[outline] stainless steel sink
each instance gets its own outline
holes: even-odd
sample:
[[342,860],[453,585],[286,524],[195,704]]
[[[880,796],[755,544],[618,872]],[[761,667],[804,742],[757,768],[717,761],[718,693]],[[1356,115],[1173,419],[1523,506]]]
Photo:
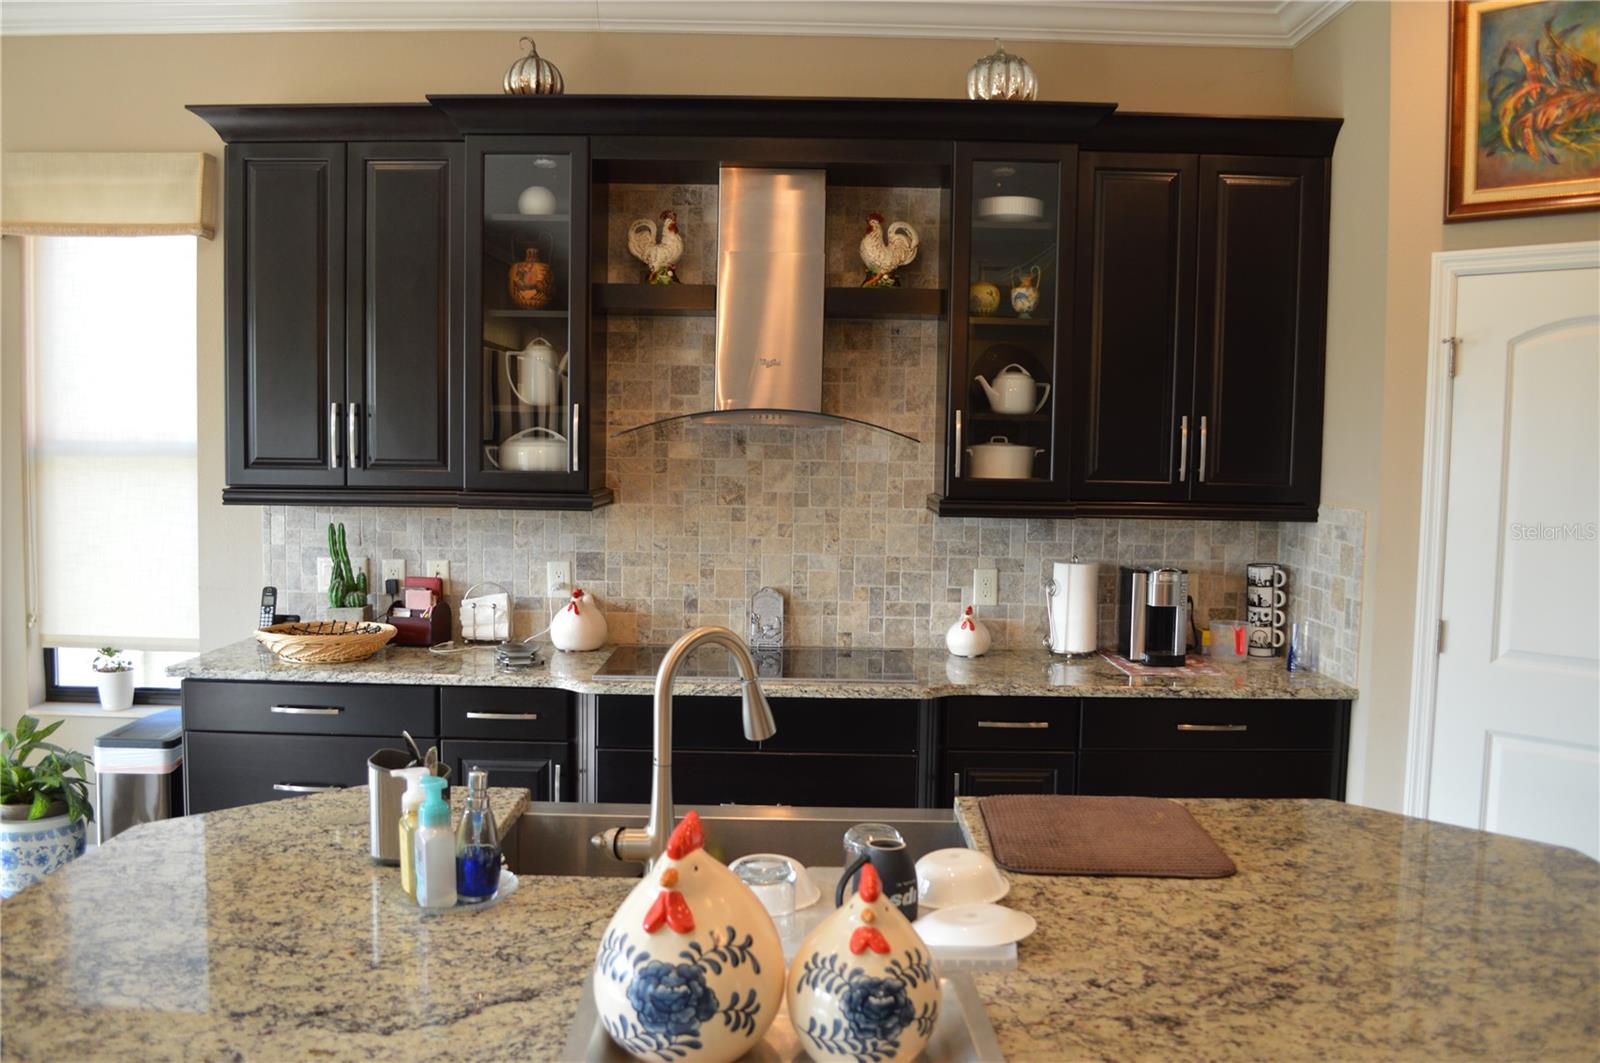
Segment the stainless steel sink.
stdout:
[[[705,824],[708,851],[725,862],[756,851],[788,854],[808,866],[840,866],[843,862],[842,838],[846,830],[860,822],[881,822],[893,825],[904,835],[913,860],[935,849],[966,846],[952,810],[885,808],[845,808],[729,805],[705,807],[677,805],[678,817],[693,807]],[[644,804],[601,803],[591,804],[531,802],[506,841],[507,861],[516,874],[579,876],[638,877],[644,865],[622,862],[589,844],[592,836],[614,826],[644,826],[650,809]]]

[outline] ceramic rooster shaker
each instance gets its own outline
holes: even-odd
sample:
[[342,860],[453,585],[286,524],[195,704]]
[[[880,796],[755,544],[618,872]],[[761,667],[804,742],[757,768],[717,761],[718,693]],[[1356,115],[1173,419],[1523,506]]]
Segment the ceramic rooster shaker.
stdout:
[[969,658],[981,656],[988,650],[991,644],[991,636],[987,628],[974,614],[973,606],[967,606],[961,618],[946,631],[946,643],[948,652],[955,656]]
[[628,246],[631,254],[645,264],[647,271],[646,283],[653,285],[666,285],[679,283],[674,267],[684,254],[684,242],[678,228],[676,212],[666,209],[661,214],[661,224],[659,232],[655,223],[648,219],[635,219],[628,226]]
[[552,643],[558,651],[582,652],[600,649],[604,645],[608,632],[608,626],[604,615],[592,597],[580,588],[574,588],[571,595],[551,622],[549,631]]
[[665,853],[626,898],[605,930],[592,975],[594,998],[603,1025],[616,1045],[640,1059],[717,1063],[736,1059],[759,1043],[777,1015],[784,987],[783,951],[775,924],[755,895],[726,866],[705,852],[703,828],[697,813],[690,811],[673,831]]
[[791,1022],[806,1053],[820,1063],[868,1059],[888,1063],[916,1058],[930,1038],[938,1016],[941,991],[930,950],[895,905],[884,896],[877,872],[869,863],[861,868],[856,894],[812,931],[801,945],[788,975],[787,1000]]
[[860,244],[860,255],[868,270],[861,287],[899,287],[901,282],[895,274],[896,270],[914,261],[919,250],[919,238],[917,232],[909,223],[898,221],[885,225],[883,215],[873,212],[867,216],[867,231]]

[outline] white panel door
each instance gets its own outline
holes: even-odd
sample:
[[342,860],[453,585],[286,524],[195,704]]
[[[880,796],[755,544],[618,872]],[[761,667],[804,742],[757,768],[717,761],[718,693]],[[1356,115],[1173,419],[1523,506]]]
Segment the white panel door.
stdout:
[[1429,807],[1433,819],[1560,844],[1600,857],[1600,494],[1600,271],[1595,268],[1461,276],[1454,333],[1459,339],[1451,428],[1442,607],[1446,628],[1438,675]]

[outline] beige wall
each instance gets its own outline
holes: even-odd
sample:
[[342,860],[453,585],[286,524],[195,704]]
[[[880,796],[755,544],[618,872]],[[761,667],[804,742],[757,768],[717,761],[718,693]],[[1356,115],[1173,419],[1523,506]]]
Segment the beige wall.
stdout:
[[1324,451],[1324,503],[1368,509],[1369,563],[1359,683],[1361,692],[1352,744],[1350,797],[1363,803],[1397,810],[1403,806],[1407,751],[1430,307],[1431,256],[1435,251],[1569,241],[1600,235],[1600,218],[1591,213],[1445,225],[1442,220],[1446,147],[1448,35],[1447,5],[1433,0],[1399,4],[1353,4],[1295,50],[1291,82],[1296,111],[1341,114],[1347,119],[1334,158],[1333,239],[1330,266],[1327,424]]

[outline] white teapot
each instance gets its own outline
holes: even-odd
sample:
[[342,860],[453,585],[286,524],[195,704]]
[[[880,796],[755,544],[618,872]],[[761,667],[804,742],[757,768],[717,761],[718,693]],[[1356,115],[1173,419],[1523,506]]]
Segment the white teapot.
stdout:
[[810,1058],[825,1063],[870,1059],[890,1063],[917,1058],[931,1037],[938,1015],[942,993],[930,950],[898,908],[884,896],[877,870],[869,863],[862,866],[855,895],[817,926],[802,943],[789,970],[786,998],[795,1034]]
[[504,358],[508,383],[514,395],[523,403],[533,406],[549,406],[558,404],[561,400],[562,375],[569,361],[566,355],[559,356],[549,341],[540,337],[533,340],[521,351],[507,351]]
[[1048,399],[1050,388],[1049,383],[1037,384],[1024,367],[1014,363],[1005,366],[995,377],[992,384],[981,376],[975,377],[976,382],[982,387],[994,412],[1005,414],[1025,414],[1038,412]]
[[617,1045],[639,1059],[722,1063],[739,1058],[760,1042],[778,1013],[784,990],[783,948],[774,921],[748,886],[705,850],[703,828],[697,813],[690,810],[675,829],[664,853],[624,900],[604,932],[591,979],[595,1002],[603,1026]]
[[552,620],[549,631],[553,645],[557,650],[576,652],[597,650],[605,644],[608,628],[604,615],[592,598],[580,588],[575,588],[567,601]]

